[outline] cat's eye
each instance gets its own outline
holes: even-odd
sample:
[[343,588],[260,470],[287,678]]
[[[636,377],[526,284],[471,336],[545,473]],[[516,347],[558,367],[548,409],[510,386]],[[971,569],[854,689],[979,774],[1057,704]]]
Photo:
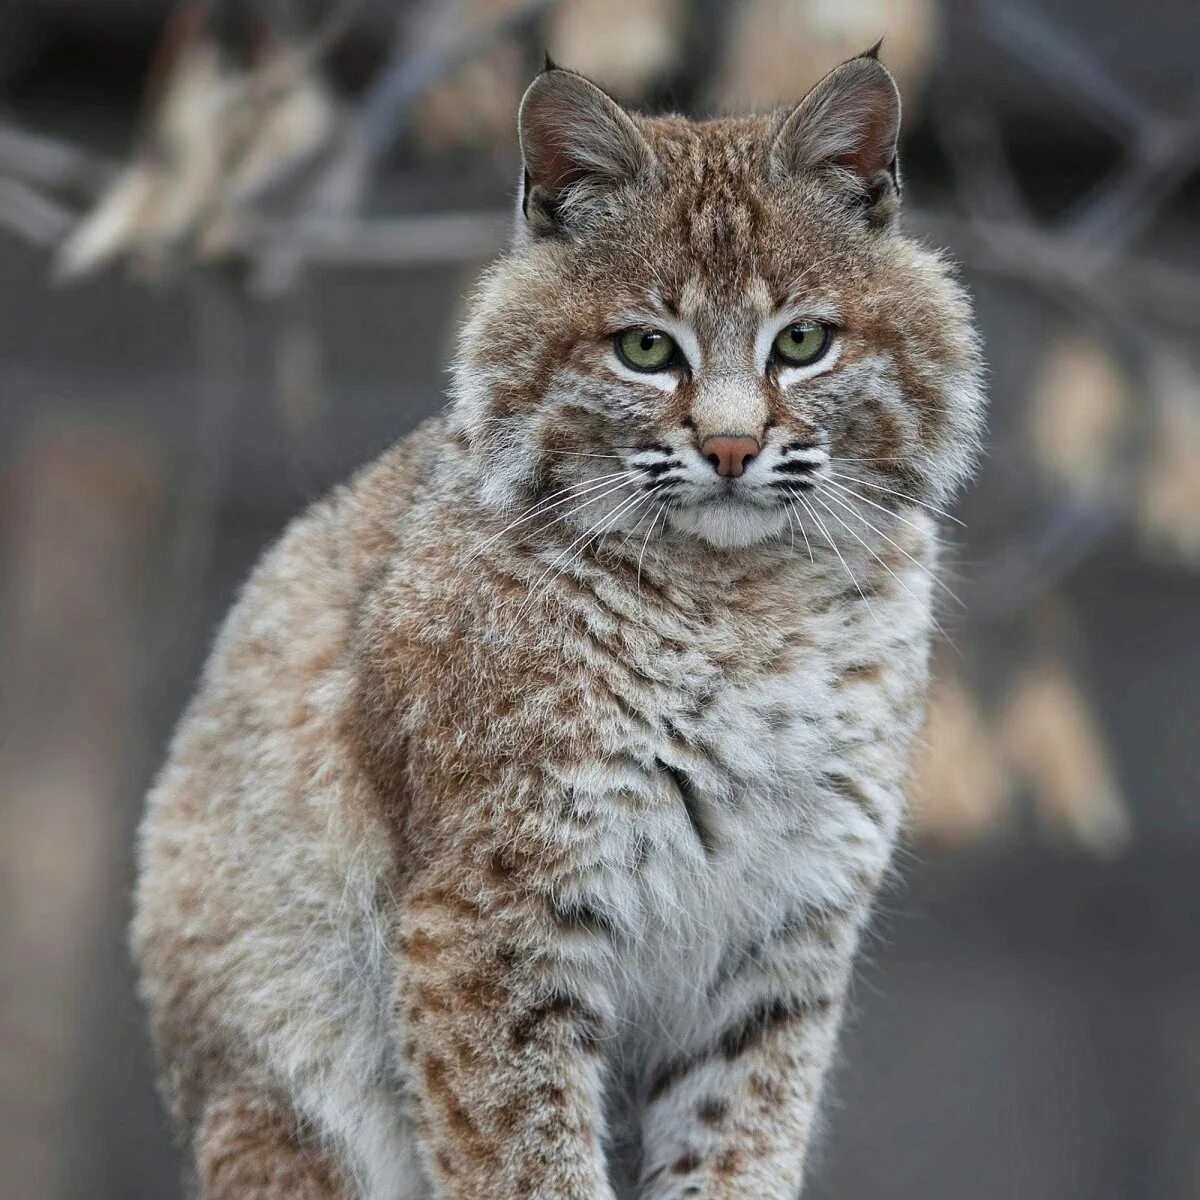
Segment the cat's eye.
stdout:
[[814,321],[800,321],[785,327],[776,337],[773,343],[773,349],[777,359],[789,366],[807,366],[816,363],[828,352],[833,339],[833,331],[829,325]]
[[658,372],[676,364],[679,354],[677,345],[669,335],[659,330],[635,328],[623,331],[615,336],[614,343],[617,355],[624,364],[634,370],[642,372]]

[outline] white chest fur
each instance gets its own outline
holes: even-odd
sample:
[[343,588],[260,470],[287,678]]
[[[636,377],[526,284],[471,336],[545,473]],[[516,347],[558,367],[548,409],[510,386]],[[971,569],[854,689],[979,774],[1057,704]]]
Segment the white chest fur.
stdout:
[[610,753],[563,779],[578,803],[587,803],[599,826],[596,857],[568,901],[604,914],[614,936],[602,945],[580,938],[574,965],[600,967],[613,976],[616,1015],[639,1036],[683,1044],[718,1018],[711,985],[732,953],[757,942],[800,910],[819,912],[842,907],[861,890],[862,870],[886,858],[890,835],[859,808],[823,787],[824,772],[837,755],[837,719],[829,673],[808,663],[751,683],[728,683],[715,665],[693,660],[674,689],[658,693],[652,718],[610,730]]

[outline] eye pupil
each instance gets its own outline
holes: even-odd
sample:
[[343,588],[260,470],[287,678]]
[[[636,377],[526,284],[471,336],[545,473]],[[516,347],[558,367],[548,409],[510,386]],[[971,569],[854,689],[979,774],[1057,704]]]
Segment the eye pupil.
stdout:
[[657,336],[646,332],[641,339],[641,349],[644,351],[650,351],[654,346],[657,340]]

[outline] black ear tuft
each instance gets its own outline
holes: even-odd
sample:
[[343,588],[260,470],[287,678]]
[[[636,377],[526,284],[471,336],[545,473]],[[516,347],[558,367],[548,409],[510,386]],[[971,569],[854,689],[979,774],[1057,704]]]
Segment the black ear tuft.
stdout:
[[880,52],[885,39],[882,35],[874,45],[856,57],[867,59],[873,59],[878,61],[880,58]]
[[552,58],[548,50],[544,50],[543,72],[547,72],[561,69],[557,63]]

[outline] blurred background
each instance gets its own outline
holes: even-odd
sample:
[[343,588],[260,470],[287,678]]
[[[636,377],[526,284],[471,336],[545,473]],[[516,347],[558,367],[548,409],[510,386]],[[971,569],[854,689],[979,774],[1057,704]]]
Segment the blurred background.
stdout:
[[179,1195],[177,1162],[160,1109],[125,943],[135,826],[144,792],[220,618],[250,564],[291,515],[439,407],[464,291],[504,238],[517,175],[514,108],[544,49],[635,104],[702,114],[794,100],[830,65],[886,36],[883,53],[905,92],[908,225],[954,253],[977,300],[991,371],[991,437],[980,480],[949,525],[951,584],[966,606],[944,605],[934,698],[915,783],[913,828],[867,949],[808,1197],[911,1200],[1194,1200],[1200,1189],[1200,505],[1200,7],[1192,0],[1022,0],[1018,3],[935,0],[514,0],[4,0],[0,5],[0,1063],[0,1197],[110,1200]]

